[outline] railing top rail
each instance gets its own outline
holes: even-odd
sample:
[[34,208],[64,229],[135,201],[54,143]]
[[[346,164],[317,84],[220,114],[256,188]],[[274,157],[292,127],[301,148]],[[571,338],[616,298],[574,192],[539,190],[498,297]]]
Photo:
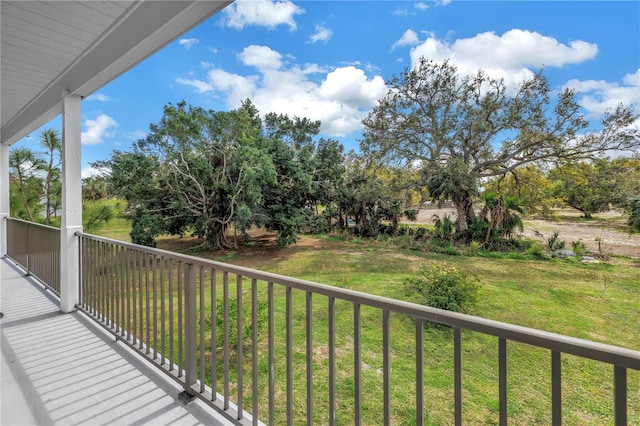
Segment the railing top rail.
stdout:
[[60,229],[52,226],[47,225],[29,221],[17,218],[11,217],[6,217],[6,220],[11,221],[22,223],[39,227],[50,230],[56,231],[60,231]]
[[575,355],[623,367],[640,370],[640,351],[615,346],[572,337],[469,315],[457,313],[417,304],[318,283],[196,257],[138,245],[98,236],[77,232],[77,236],[118,245],[150,254],[171,258],[195,265],[213,268],[223,272],[228,272],[260,280],[279,284],[366,306],[373,307],[448,326],[482,333],[559,352]]

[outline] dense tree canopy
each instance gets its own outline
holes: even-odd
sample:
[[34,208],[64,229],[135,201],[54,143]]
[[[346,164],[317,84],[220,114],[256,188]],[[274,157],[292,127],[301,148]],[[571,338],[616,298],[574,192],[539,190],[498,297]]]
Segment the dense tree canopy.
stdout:
[[637,159],[629,158],[622,158],[611,160],[605,158],[588,162],[584,161],[566,164],[558,167],[550,171],[549,178],[553,185],[552,194],[564,204],[581,212],[586,218],[590,218],[594,212],[608,211],[610,207],[626,208],[629,199],[640,194],[640,163]]
[[640,146],[639,133],[630,126],[638,116],[622,105],[605,115],[600,130],[591,130],[571,90],[565,89],[556,96],[541,72],[513,89],[507,87],[503,81],[494,79],[482,71],[470,76],[459,75],[455,66],[447,62],[439,64],[422,59],[417,66],[392,79],[387,94],[363,121],[364,129],[361,150],[365,156],[401,166],[420,164],[423,168],[424,182],[434,198],[448,197],[454,201],[459,213],[458,227],[463,230],[476,221],[472,200],[476,196],[482,179],[503,175],[531,163],[577,160],[600,155],[609,150],[633,149]]
[[95,165],[110,170],[109,182],[115,193],[127,200],[133,221],[132,239],[136,242],[152,245],[156,236],[162,233],[182,234],[189,231],[202,238],[206,248],[216,250],[235,246],[237,241],[230,241],[228,231],[231,227],[246,238],[246,229],[255,224],[278,232],[278,243],[284,245],[295,242],[300,229],[310,222],[310,215],[319,200],[327,203],[327,193],[334,184],[328,184],[326,179],[333,179],[332,169],[342,163],[342,150],[335,141],[322,140],[317,147],[312,138],[318,134],[320,123],[300,118],[267,113],[263,120],[249,100],[233,111],[209,111],[182,103],[166,105],[160,122],[151,125],[148,137],[136,143],[132,152],[114,152],[111,158]]

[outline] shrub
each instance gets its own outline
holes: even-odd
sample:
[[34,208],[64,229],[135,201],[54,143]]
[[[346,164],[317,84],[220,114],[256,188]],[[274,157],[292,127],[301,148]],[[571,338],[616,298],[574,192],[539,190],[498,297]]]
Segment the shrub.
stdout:
[[424,227],[419,227],[415,229],[415,238],[418,240],[424,240],[425,238],[428,234],[428,229]]
[[132,243],[152,247],[156,247],[156,238],[164,232],[164,222],[160,216],[146,213],[145,211],[141,213],[136,213],[133,217],[130,235]]
[[422,269],[413,277],[405,279],[405,283],[416,290],[425,297],[425,304],[432,307],[457,312],[468,312],[477,302],[477,296],[480,285],[479,279],[460,270],[454,265],[441,262],[434,262],[436,263],[422,265]]
[[628,223],[632,231],[640,231],[640,196],[636,197],[629,198],[628,205],[628,212],[629,214]]
[[580,256],[580,257],[584,256],[587,252],[587,247],[585,243],[580,239],[576,240],[578,241],[574,241],[570,244],[572,244],[572,249],[576,256]]
[[565,247],[566,243],[564,240],[560,240],[559,238],[559,234],[556,230],[547,240],[547,245],[548,249],[552,251],[563,250]]
[[535,258],[542,259],[547,259],[548,257],[546,254],[542,245],[536,242],[536,243],[531,244],[529,248],[527,250],[527,254],[528,254]]
[[433,238],[424,243],[423,247],[424,251],[437,253],[442,254],[457,256],[462,255],[458,250],[450,241]]
[[452,239],[456,231],[455,226],[455,221],[451,219],[450,215],[444,214],[442,218],[438,214],[433,215],[434,227],[435,228],[434,233],[435,237],[439,239],[448,240]]
[[468,256],[476,256],[480,250],[481,246],[480,242],[476,241],[471,241],[466,249],[463,250],[463,253]]

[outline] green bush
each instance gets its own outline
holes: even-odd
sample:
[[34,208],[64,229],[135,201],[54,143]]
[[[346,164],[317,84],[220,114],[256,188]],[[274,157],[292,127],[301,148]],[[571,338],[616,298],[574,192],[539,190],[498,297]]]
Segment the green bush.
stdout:
[[555,231],[547,240],[547,246],[549,250],[554,251],[561,250],[565,249],[566,243],[564,240],[560,240],[559,237],[559,232]]
[[545,252],[544,248],[541,244],[536,242],[536,243],[531,244],[529,248],[527,250],[527,254],[535,258],[542,259],[547,259],[548,257]]
[[457,256],[461,255],[460,251],[449,241],[434,238],[429,240],[425,243],[423,247],[424,251],[442,254]]
[[425,304],[432,307],[457,312],[468,312],[477,302],[478,291],[480,286],[480,281],[476,276],[470,275],[460,270],[454,265],[442,262],[433,262],[435,263],[422,265],[422,269],[413,277],[405,279],[405,284],[416,290],[425,297]]
[[577,256],[583,257],[588,251],[586,244],[580,239],[576,240],[578,241],[574,241],[570,244],[572,244],[572,250],[575,254]]
[[149,214],[145,212],[137,213],[133,216],[132,223],[132,228],[130,234],[132,243],[152,247],[156,247],[156,238],[164,232],[164,221],[159,215]]

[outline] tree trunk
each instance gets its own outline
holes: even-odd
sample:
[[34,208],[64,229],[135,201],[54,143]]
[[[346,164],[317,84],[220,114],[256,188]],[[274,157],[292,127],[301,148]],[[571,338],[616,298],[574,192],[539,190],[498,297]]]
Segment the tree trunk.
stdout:
[[459,231],[466,231],[470,225],[476,222],[476,217],[471,196],[471,194],[467,191],[462,191],[457,197],[453,199],[454,204],[456,208],[458,216],[457,220],[458,226]]
[[18,176],[19,180],[19,189],[21,193],[23,200],[24,206],[28,216],[29,221],[33,223],[33,216],[30,208],[28,204],[28,200],[26,194],[24,180],[21,174],[19,172]]
[[397,214],[394,214],[392,217],[392,234],[394,237],[398,235],[399,220]]
[[209,250],[216,251],[220,250],[233,248],[233,244],[229,242],[226,236],[226,232],[227,226],[217,222],[212,221],[207,227],[205,234],[205,245]]

